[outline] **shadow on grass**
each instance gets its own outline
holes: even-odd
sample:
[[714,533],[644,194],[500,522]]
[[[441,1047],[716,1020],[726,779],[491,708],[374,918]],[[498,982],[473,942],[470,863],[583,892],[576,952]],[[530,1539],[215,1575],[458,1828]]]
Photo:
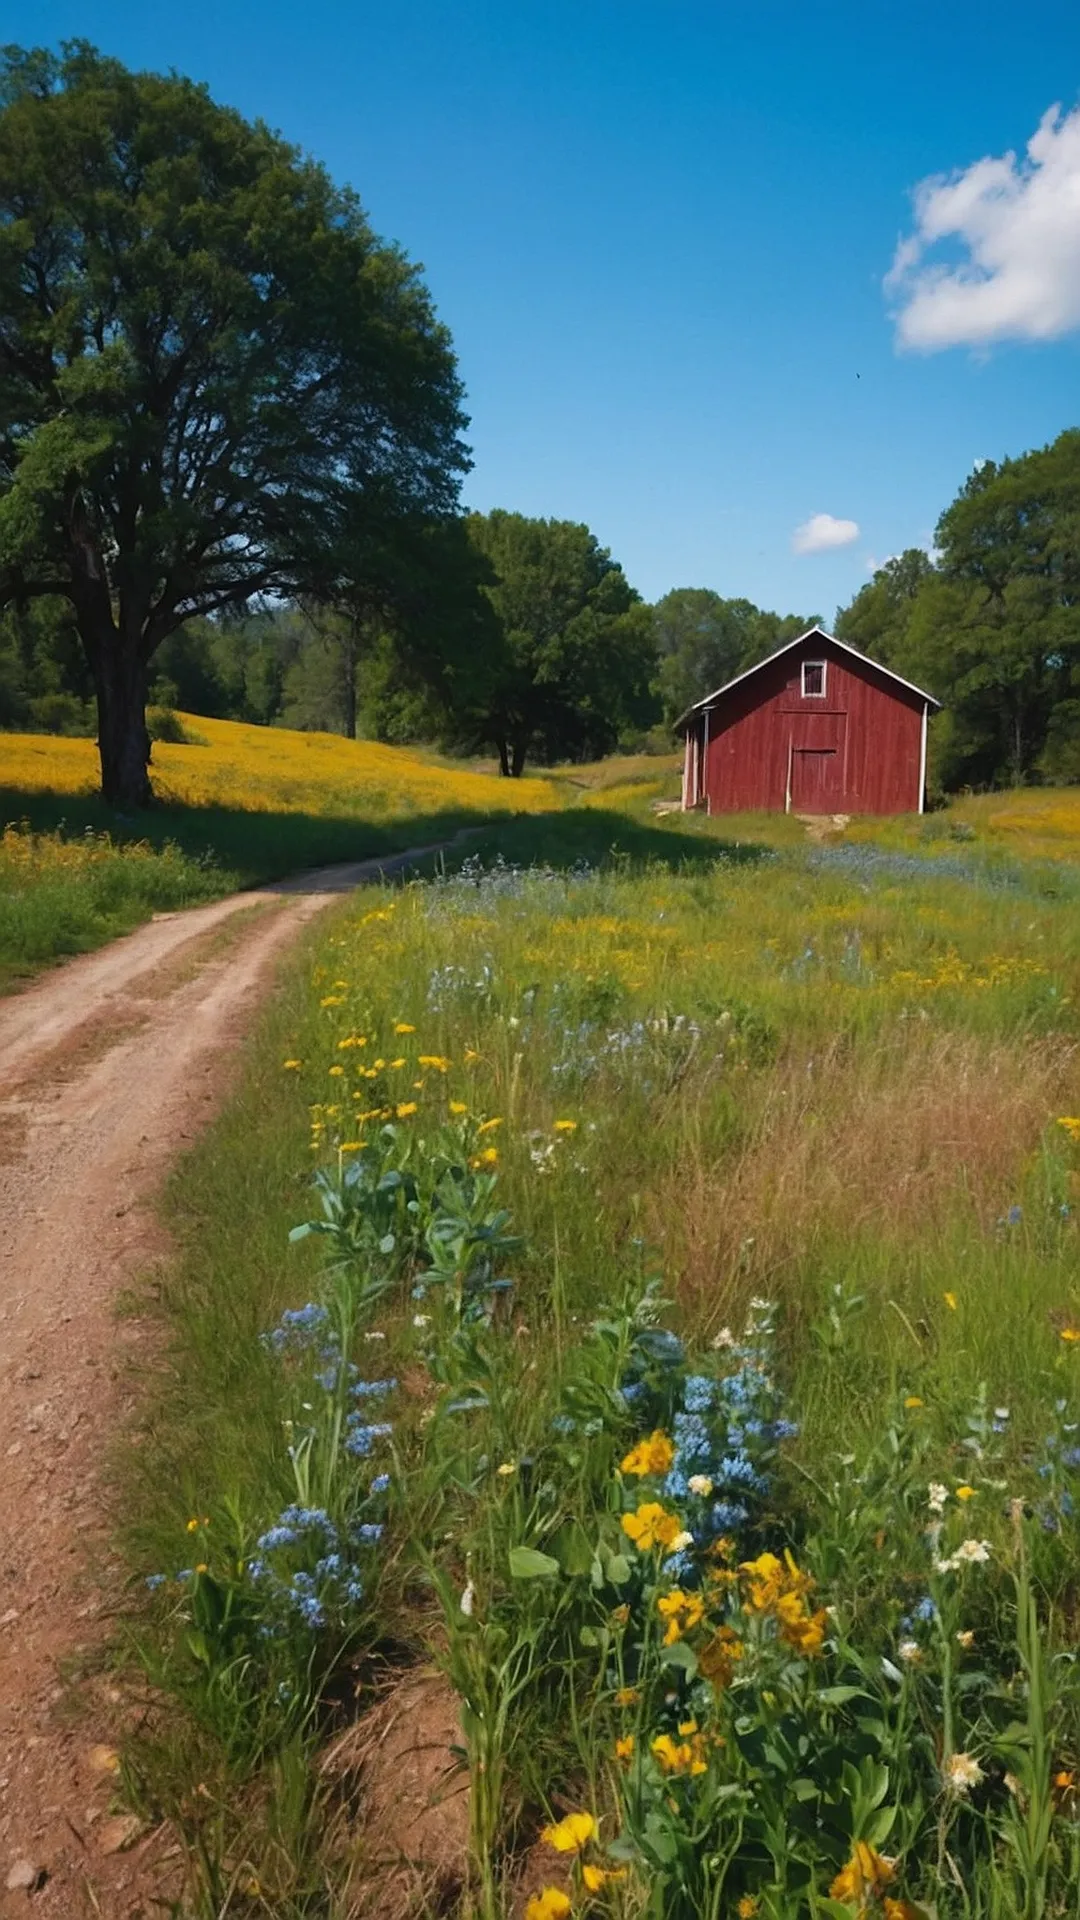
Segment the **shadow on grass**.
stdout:
[[107,832],[118,843],[141,841],[159,849],[171,843],[190,857],[214,866],[237,887],[249,887],[329,864],[374,859],[463,837],[444,856],[449,867],[477,854],[486,861],[498,854],[515,863],[653,865],[700,870],[720,860],[752,865],[769,852],[763,846],[729,843],[680,831],[678,826],[645,824],[621,812],[593,807],[541,814],[479,815],[464,809],[406,815],[390,822],[367,821],[361,816],[325,816],[162,804],[130,815],[118,813],[98,797],[0,788],[0,824],[26,821],[34,831]]

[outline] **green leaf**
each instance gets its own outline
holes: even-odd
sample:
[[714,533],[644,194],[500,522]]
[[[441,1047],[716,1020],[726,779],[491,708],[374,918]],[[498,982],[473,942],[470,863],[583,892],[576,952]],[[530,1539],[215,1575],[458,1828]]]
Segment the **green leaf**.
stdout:
[[612,1554],[607,1564],[606,1576],[609,1583],[616,1586],[621,1586],[630,1580],[632,1570],[630,1564],[622,1554]]
[[561,1571],[558,1560],[549,1555],[531,1548],[516,1546],[509,1551],[509,1567],[512,1578],[523,1579],[551,1578]]
[[678,1668],[691,1677],[697,1673],[698,1669],[697,1657],[692,1648],[684,1641],[677,1641],[660,1649],[660,1663],[665,1666]]

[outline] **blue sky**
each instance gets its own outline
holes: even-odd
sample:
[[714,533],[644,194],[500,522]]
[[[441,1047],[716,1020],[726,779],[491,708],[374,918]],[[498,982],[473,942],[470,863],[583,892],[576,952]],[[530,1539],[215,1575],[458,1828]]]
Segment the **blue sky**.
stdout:
[[[935,520],[975,461],[1043,443],[1080,414],[1080,114],[1047,126],[1031,161],[1024,151],[1050,106],[1080,102],[1080,9],[1074,0],[1042,0],[1023,10],[999,0],[737,0],[382,0],[189,0],[177,9],[124,0],[24,0],[2,36],[45,45],[78,34],[135,66],[176,67],[208,82],[215,96],[269,122],[357,188],[376,228],[423,262],[439,310],[454,334],[472,418],[468,503],[586,520],[650,600],[677,585],[707,585],[783,611],[832,613],[866,578],[870,561],[930,539]],[[1000,163],[922,201],[921,238],[890,291],[883,285],[898,245],[916,226],[912,192],[926,177],[966,170],[989,156]],[[859,533],[822,551],[793,552],[794,531],[818,515],[806,545]]]

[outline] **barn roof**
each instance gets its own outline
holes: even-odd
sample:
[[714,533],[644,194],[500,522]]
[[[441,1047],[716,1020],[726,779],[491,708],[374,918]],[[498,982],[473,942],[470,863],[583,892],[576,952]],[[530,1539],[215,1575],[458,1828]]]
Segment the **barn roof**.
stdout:
[[758,673],[807,640],[818,637],[924,701],[931,710],[940,710],[942,703],[933,696],[862,652],[841,641],[817,625],[796,636],[766,658],[740,673],[712,693],[704,697],[686,710],[674,724],[674,731],[682,730],[694,714],[712,705],[715,701]]

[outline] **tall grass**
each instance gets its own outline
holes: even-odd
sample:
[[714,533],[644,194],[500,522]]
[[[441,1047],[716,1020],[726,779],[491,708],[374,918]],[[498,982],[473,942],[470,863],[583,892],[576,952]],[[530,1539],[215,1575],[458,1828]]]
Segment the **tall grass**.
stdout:
[[[611,820],[591,810],[512,830],[519,848],[541,832],[566,866],[473,865],[442,881],[356,897],[310,941],[251,1054],[234,1105],[177,1176],[169,1206],[181,1253],[160,1301],[167,1349],[123,1473],[132,1575],[166,1576],[137,1627],[158,1695],[154,1737],[131,1748],[127,1778],[144,1806],[169,1814],[188,1849],[196,1911],[297,1913],[379,1911],[378,1835],[349,1827],[317,1756],[364,1708],[373,1671],[434,1657],[457,1694],[471,1781],[472,1849],[452,1898],[464,1913],[566,1912],[683,1915],[1028,1915],[1074,1912],[1079,1714],[1070,1658],[1077,1535],[1070,1488],[1080,1403],[1078,928],[1071,886],[1047,886],[1043,868],[988,863],[980,850],[720,853],[673,833],[668,864],[610,848]],[[750,1473],[727,1558],[709,1560],[706,1510],[665,1478],[667,1438],[698,1404],[709,1410],[710,1474]],[[322,1540],[256,1549],[297,1499],[297,1457],[341,1541],[359,1513],[387,1523],[344,1606]],[[679,1577],[621,1527],[649,1498],[696,1532]],[[345,1355],[384,1391],[367,1453],[349,1454]],[[348,1330],[311,1355],[280,1315],[312,1299]],[[734,1365],[756,1386],[758,1439],[734,1439]],[[569,1852],[533,1844],[545,1819],[587,1808]],[[738,1573],[736,1564],[785,1547],[796,1573]],[[288,1230],[314,1216],[326,1230],[288,1248]],[[323,1170],[322,1214],[305,1188]],[[315,1582],[319,1627],[303,1623]],[[418,1882],[413,1912],[437,1897]]]

